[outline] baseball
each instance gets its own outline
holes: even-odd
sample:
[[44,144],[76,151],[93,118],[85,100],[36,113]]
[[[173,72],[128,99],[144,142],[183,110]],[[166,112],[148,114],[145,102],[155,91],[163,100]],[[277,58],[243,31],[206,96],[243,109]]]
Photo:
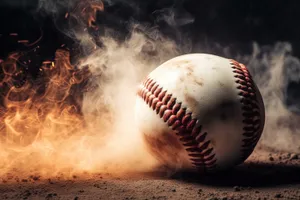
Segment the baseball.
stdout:
[[264,104],[260,92],[246,67],[237,61],[210,54],[201,54],[197,53],[179,56],[169,60],[153,70],[139,87],[137,94],[135,115],[137,126],[150,152],[164,166],[178,170],[194,170],[200,172],[213,172],[228,169],[245,161],[253,151],[263,131],[265,122],[265,115]]

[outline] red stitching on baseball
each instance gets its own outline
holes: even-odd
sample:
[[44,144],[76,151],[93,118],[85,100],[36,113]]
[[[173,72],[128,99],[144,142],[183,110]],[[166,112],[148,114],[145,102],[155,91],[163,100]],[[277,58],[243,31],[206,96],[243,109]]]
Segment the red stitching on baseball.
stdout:
[[216,168],[216,157],[215,159],[214,149],[209,146],[210,141],[206,141],[207,132],[202,132],[202,126],[196,126],[197,120],[192,118],[192,113],[187,113],[181,102],[177,102],[176,98],[169,94],[152,79],[148,78],[140,87],[138,91],[138,95],[146,102],[149,107],[153,109],[159,116],[161,118],[166,122],[168,126],[174,130],[179,139],[184,145],[192,163],[198,170],[210,171]]
[[259,139],[261,135],[261,131],[260,130],[262,125],[261,120],[261,115],[259,111],[259,105],[256,94],[253,80],[247,68],[242,64],[234,60],[231,60],[232,68],[235,75],[237,85],[238,84],[237,88],[238,88],[240,92],[239,94],[242,98],[240,102],[244,105],[242,107],[243,111],[243,115],[244,119],[243,120],[244,126],[243,130],[244,130],[243,136],[244,136],[242,147],[242,160],[244,160],[251,154]]

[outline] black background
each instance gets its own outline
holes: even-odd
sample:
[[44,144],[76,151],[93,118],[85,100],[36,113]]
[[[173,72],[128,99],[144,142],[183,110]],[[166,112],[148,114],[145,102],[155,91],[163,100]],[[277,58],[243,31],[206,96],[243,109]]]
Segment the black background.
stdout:
[[[272,44],[278,41],[287,41],[292,44],[294,55],[300,57],[300,42],[299,37],[300,33],[299,18],[300,20],[299,3],[295,0],[246,0],[242,1],[238,0],[212,0],[208,1],[190,0],[181,1],[169,0],[156,0],[140,1],[136,0],[126,1],[114,0],[113,3],[105,2],[105,12],[98,19],[97,23],[106,23],[107,26],[112,26],[117,30],[124,31],[126,28],[123,22],[132,18],[138,21],[145,22],[155,23],[155,16],[153,12],[161,9],[173,7],[174,9],[180,8],[184,12],[189,13],[194,20],[194,23],[187,25],[186,30],[191,33],[193,40],[212,40],[225,46],[240,45],[238,50],[242,52],[245,50],[243,46],[248,45],[250,42],[255,41],[262,45],[267,44]],[[1,0],[0,5],[0,21],[1,25],[0,34],[4,34],[1,38],[1,57],[5,57],[7,53],[22,47],[6,37],[8,33],[16,32],[25,39],[32,40],[39,37],[41,28],[44,34],[40,47],[48,46],[46,49],[42,48],[41,55],[47,57],[62,43],[66,43],[66,40],[53,24],[53,19],[50,15],[44,12],[35,12],[38,5],[38,0]],[[160,23],[162,29],[164,28],[168,34],[167,27]]]

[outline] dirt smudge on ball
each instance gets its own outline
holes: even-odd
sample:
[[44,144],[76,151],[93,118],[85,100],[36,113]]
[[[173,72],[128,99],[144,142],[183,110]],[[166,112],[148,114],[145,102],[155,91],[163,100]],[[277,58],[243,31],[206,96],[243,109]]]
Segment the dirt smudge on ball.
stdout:
[[191,63],[188,64],[190,65],[186,65],[186,68],[188,72],[187,73],[187,77],[191,78],[193,82],[195,82],[197,85],[202,86],[203,86],[203,81],[202,79],[198,77],[198,78],[195,76],[194,71],[195,66]]
[[175,134],[170,131],[172,130],[168,131],[164,131],[161,135],[161,137],[154,137],[150,135],[144,134],[143,137],[150,153],[154,155],[161,163],[171,164],[175,162],[176,163],[180,162],[180,160],[178,160],[178,153],[183,151],[184,149],[183,145],[182,144],[178,139]]
[[184,97],[185,97],[185,103],[186,101],[188,105],[191,105],[189,106],[193,108],[197,107],[198,103],[198,101],[192,96],[186,93]]

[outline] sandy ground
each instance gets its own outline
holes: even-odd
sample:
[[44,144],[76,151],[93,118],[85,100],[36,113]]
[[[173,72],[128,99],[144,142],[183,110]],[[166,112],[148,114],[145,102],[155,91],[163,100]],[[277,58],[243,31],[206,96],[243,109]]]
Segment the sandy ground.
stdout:
[[281,152],[275,152],[268,149],[257,148],[251,156],[245,163],[228,172],[211,176],[200,176],[196,174],[180,173],[169,177],[160,173],[136,174],[134,175],[128,174],[124,177],[110,174],[94,174],[89,178],[84,180],[79,176],[75,176],[66,181],[59,178],[42,180],[42,178],[33,176],[26,179],[19,180],[12,175],[6,179],[3,179],[0,188],[0,199],[59,199],[63,200],[100,199],[162,199],[206,199],[215,200],[220,199],[224,200],[235,199],[291,199],[300,200],[300,155]]

